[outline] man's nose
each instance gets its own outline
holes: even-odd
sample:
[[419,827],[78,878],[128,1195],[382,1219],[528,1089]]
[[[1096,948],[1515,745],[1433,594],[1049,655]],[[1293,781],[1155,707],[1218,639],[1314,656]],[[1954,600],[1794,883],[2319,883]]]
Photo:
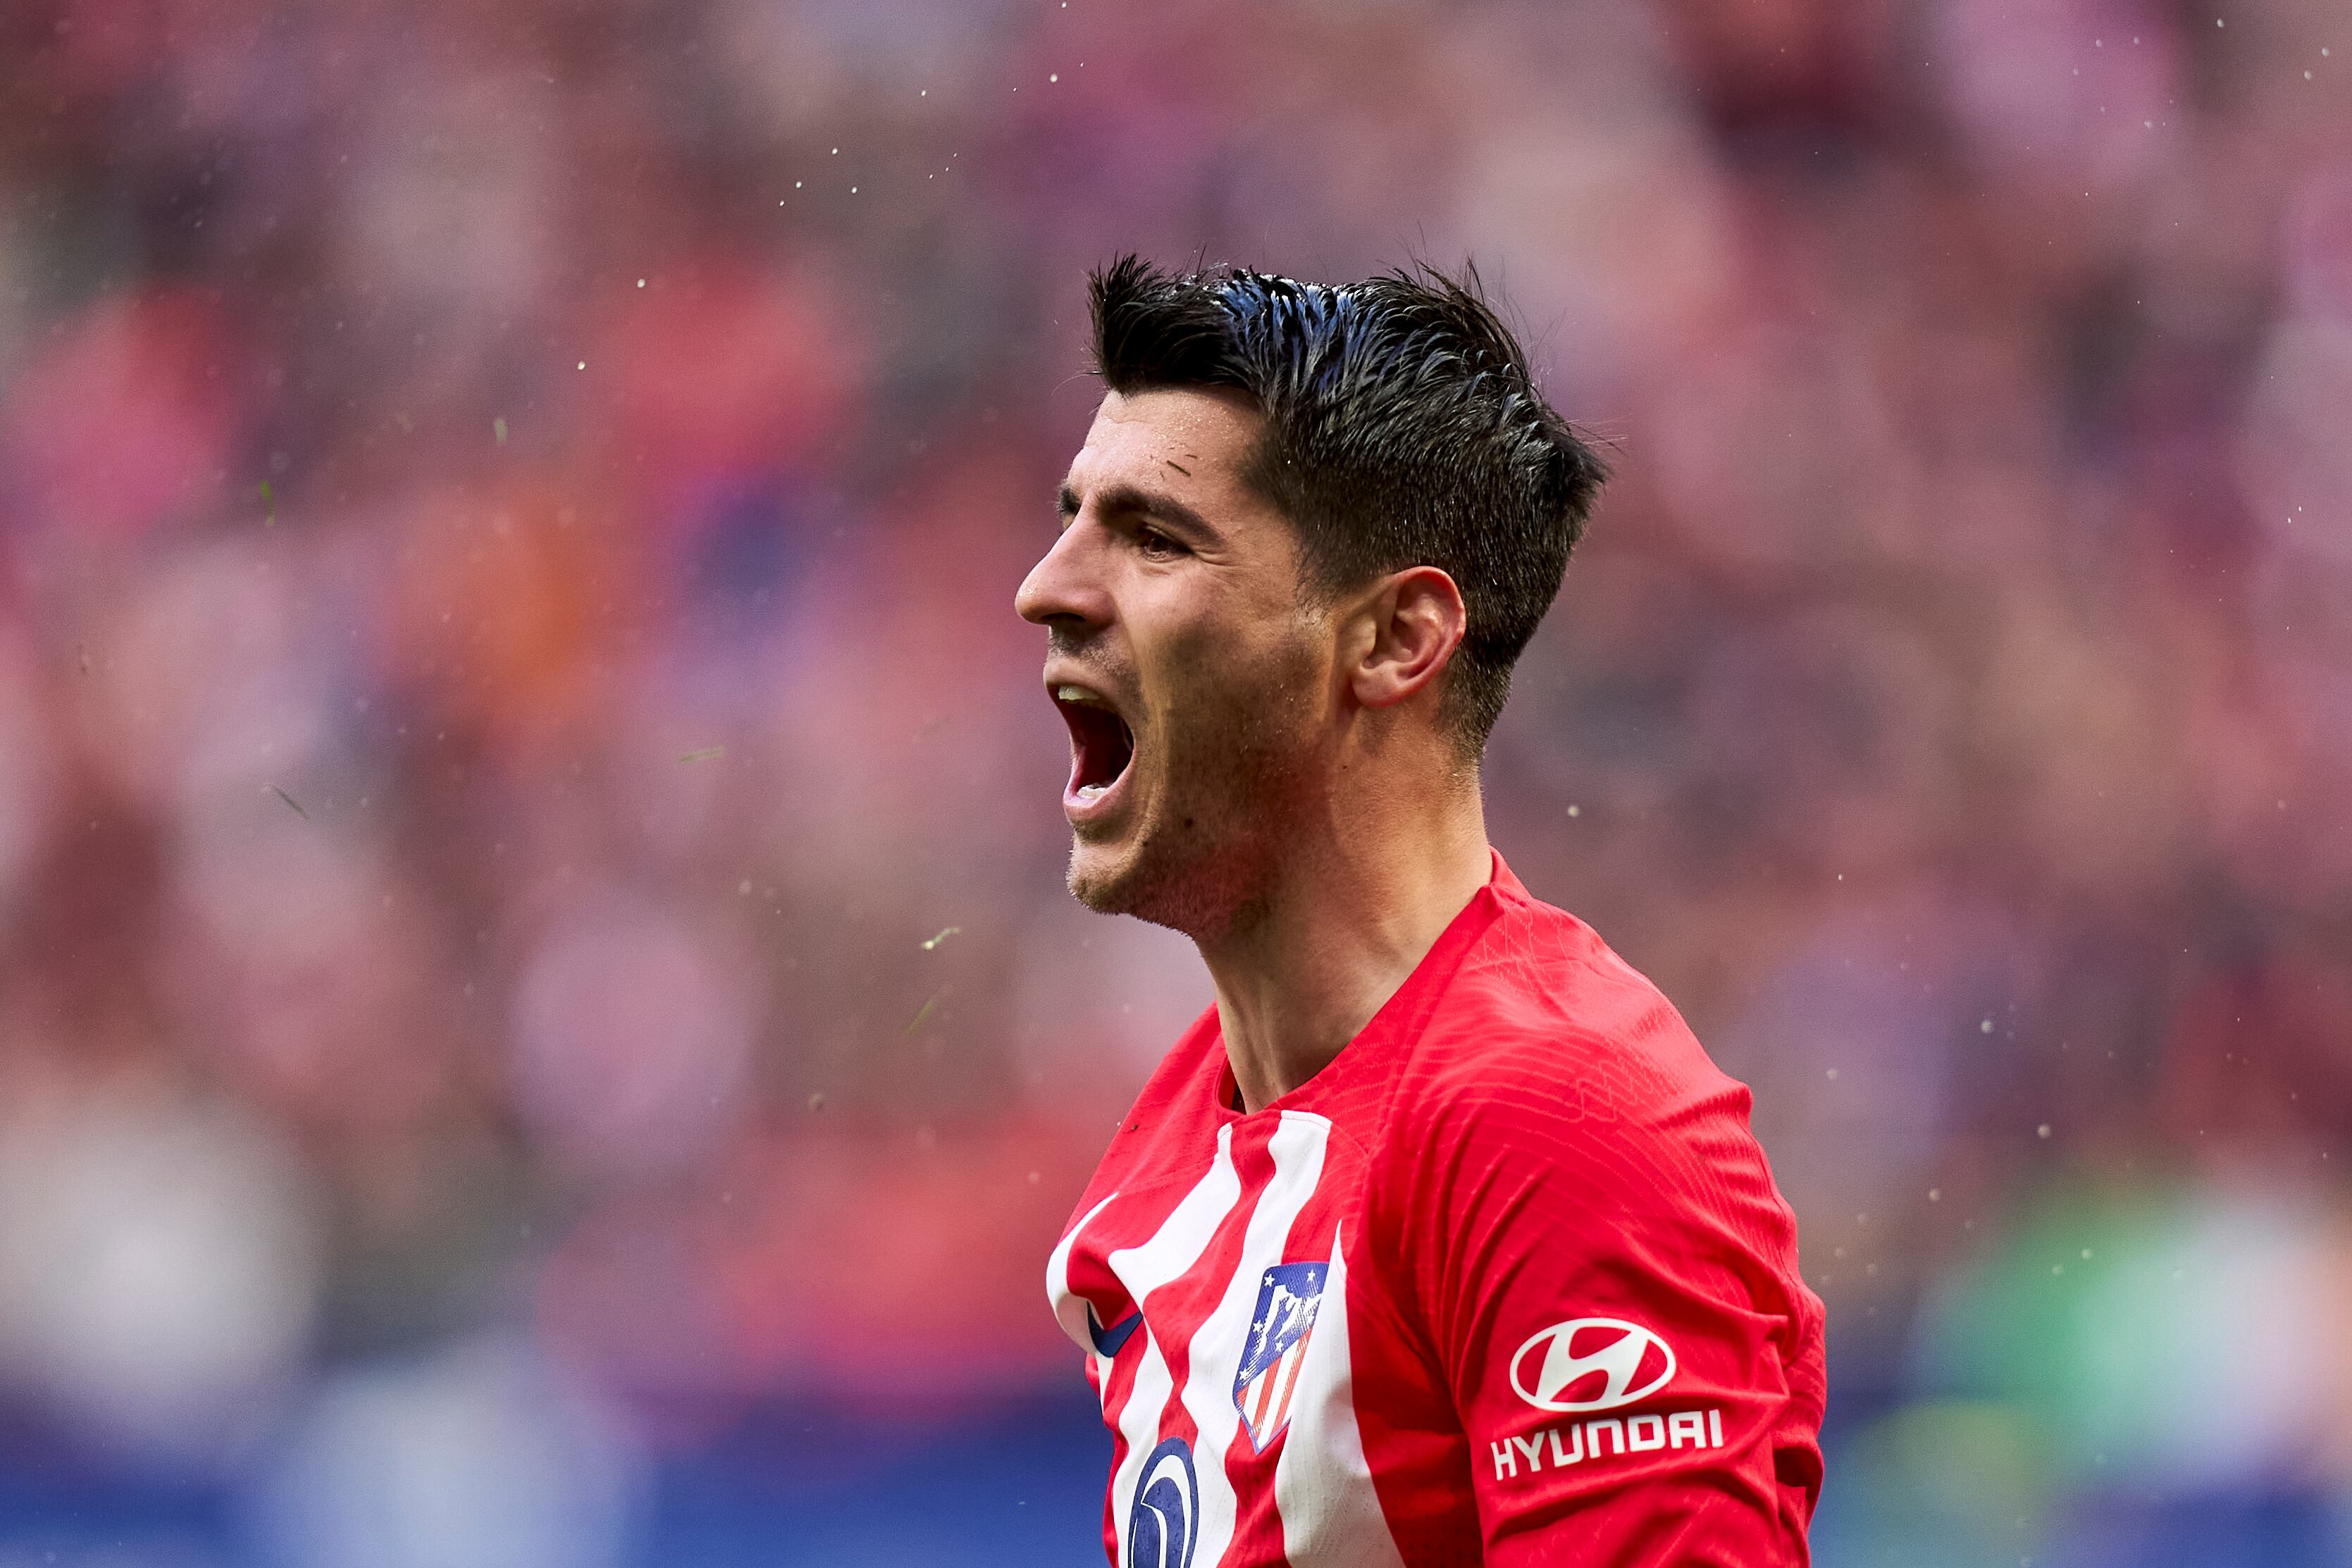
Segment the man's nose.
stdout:
[[1069,523],[1043,559],[1033,568],[1016,592],[1015,610],[1025,621],[1043,625],[1075,622],[1101,626],[1110,619],[1109,599],[1101,580],[1101,556],[1093,536],[1097,532],[1083,517]]

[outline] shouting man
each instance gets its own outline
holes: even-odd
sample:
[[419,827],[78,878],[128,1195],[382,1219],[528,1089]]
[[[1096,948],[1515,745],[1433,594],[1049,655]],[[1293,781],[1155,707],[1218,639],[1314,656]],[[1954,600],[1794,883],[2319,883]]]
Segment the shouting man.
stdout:
[[1716,1070],[1671,1004],[1576,918],[1531,896],[1486,842],[1476,765],[1513,666],[1557,591],[1603,467],[1534,387],[1520,347],[1475,288],[1427,272],[1331,287],[1235,269],[1175,277],[1128,256],[1092,278],[1095,353],[1107,392],[1060,494],[1061,534],[1017,592],[1018,612],[1049,632],[1045,683],[1072,734],[1070,890],[1091,908],[1168,925],[1195,940],[1216,999],[1174,1044],[1122,1124],[1047,1268],[1055,1312],[1082,1350],[1115,1441],[1104,1532],[1114,1568],[1800,1564],[1820,1479],[1823,1308],[1798,1277],[1793,1219],[1748,1127],[1748,1092]]

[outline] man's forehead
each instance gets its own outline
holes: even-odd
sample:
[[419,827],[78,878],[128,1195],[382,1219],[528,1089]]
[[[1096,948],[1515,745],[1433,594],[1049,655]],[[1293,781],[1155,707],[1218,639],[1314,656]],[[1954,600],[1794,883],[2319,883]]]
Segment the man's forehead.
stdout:
[[1158,469],[1169,477],[1186,476],[1200,484],[1238,480],[1238,465],[1260,435],[1264,419],[1244,394],[1221,389],[1162,389],[1127,394],[1107,392],[1070,472],[1074,486],[1092,476],[1107,477],[1111,470],[1129,478],[1138,465]]

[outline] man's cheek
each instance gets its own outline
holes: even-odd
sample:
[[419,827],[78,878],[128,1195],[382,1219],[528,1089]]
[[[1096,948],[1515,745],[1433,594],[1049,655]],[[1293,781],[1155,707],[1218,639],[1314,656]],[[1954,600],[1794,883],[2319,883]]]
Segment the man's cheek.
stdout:
[[1161,733],[1176,738],[1201,733],[1206,721],[1240,695],[1250,679],[1245,666],[1234,667],[1233,634],[1193,625],[1170,637],[1161,648],[1156,693],[1146,698],[1147,719]]

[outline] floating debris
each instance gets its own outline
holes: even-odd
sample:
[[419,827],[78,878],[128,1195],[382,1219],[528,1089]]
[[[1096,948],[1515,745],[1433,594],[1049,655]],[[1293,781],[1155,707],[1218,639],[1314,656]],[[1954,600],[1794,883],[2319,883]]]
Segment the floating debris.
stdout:
[[508,425],[502,415],[493,419],[493,428],[497,444],[502,446],[506,444],[508,440]]
[[935,993],[924,1002],[917,1013],[902,1031],[902,1035],[910,1035],[932,1014],[940,997]]
[[944,928],[934,936],[921,943],[920,947],[926,951],[934,950],[950,936],[960,933],[961,928],[957,925],[950,925]]
[[260,482],[258,489],[259,498],[265,507],[265,526],[275,526],[275,508],[273,489],[269,481],[265,479]]
[[273,783],[265,785],[265,791],[275,794],[299,815],[306,821],[310,820],[307,812],[299,803],[284,789]]
[[677,759],[681,764],[723,758],[726,747],[722,745],[709,747],[688,751],[680,755]]

